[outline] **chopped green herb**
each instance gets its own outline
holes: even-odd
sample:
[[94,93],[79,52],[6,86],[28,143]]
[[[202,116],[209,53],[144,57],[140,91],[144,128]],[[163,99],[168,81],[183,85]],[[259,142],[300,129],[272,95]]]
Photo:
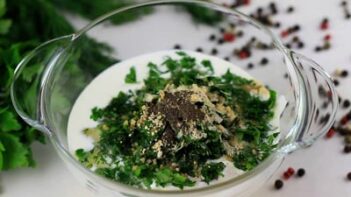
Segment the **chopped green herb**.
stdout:
[[205,164],[202,168],[201,173],[204,178],[204,181],[209,184],[210,181],[218,179],[220,175],[223,176],[222,171],[223,171],[225,167],[224,163],[220,162],[218,163],[211,163]]
[[[79,149],[76,153],[78,160],[88,167],[94,166],[96,173],[114,180],[138,187],[149,188],[154,184],[163,187],[171,185],[181,188],[194,186],[197,181],[203,181],[209,184],[223,175],[225,166],[223,162],[214,162],[214,160],[227,158],[233,162],[234,166],[245,171],[253,169],[270,154],[275,147],[275,140],[278,133],[270,134],[271,128],[269,123],[272,118],[276,99],[275,92],[254,81],[243,78],[228,71],[223,76],[215,76],[212,63],[207,60],[201,62],[181,51],[177,51],[179,58],[168,58],[160,65],[148,63],[149,75],[144,81],[144,86],[136,91],[120,92],[105,108],[93,108],[91,118],[99,123],[97,127],[84,131],[95,139],[95,145],[92,150],[86,151]],[[129,73],[126,78],[134,78],[135,69]],[[270,97],[265,100],[259,96],[266,94]]]
[[128,84],[135,83],[137,82],[136,70],[135,67],[133,67],[129,70],[131,71],[126,75],[125,79],[125,83],[130,83]]

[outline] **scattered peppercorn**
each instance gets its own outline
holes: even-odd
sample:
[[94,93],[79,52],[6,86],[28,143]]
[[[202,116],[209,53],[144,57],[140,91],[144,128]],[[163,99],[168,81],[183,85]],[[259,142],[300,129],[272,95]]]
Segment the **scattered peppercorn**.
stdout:
[[288,172],[284,172],[283,177],[286,181],[287,180],[290,178],[290,174]]
[[224,33],[223,36],[223,40],[227,42],[231,42],[235,41],[235,34],[228,32],[226,33]]
[[294,7],[293,6],[289,6],[287,10],[287,13],[292,13],[294,11]]
[[210,41],[214,41],[216,38],[217,37],[213,34],[211,35],[210,35],[209,39]]
[[325,41],[329,41],[331,39],[331,35],[330,34],[326,34],[328,35],[325,35],[324,39]]
[[242,37],[244,34],[244,32],[240,30],[240,32],[239,30],[236,34],[237,37]]
[[334,79],[333,82],[335,86],[338,86],[339,85],[339,81],[336,79]]
[[332,138],[335,134],[335,130],[332,128],[330,128],[326,135],[326,138]]
[[217,55],[218,54],[218,50],[215,48],[214,47],[211,51],[212,56],[213,55]]
[[340,74],[341,77],[347,77],[348,75],[348,71],[347,70],[343,70]]
[[350,153],[351,151],[351,146],[349,145],[345,145],[344,149],[344,153]]
[[220,38],[222,39],[219,39],[217,43],[220,45],[222,45],[224,43],[224,39]]
[[280,190],[283,186],[284,185],[283,181],[278,179],[279,180],[276,180],[274,185],[277,190]]
[[300,30],[300,26],[299,25],[295,25],[294,27],[293,25],[293,29],[295,32]]
[[289,167],[287,171],[290,176],[294,174],[295,172],[295,170],[291,167]]
[[318,52],[322,50],[323,49],[319,46],[317,46],[316,48],[315,46],[315,51]]
[[298,42],[297,48],[298,47],[300,49],[304,48],[304,43],[302,42]]
[[347,175],[347,179],[350,180],[351,180],[351,173],[350,171]]
[[348,108],[350,105],[350,100],[346,99],[343,101],[343,106],[342,104],[343,108]]
[[261,59],[260,63],[261,65],[265,65],[270,61],[268,59],[264,57],[264,58]]
[[298,169],[297,174],[298,177],[303,177],[305,174],[305,170],[303,168],[299,168],[301,169]]
[[342,1],[341,5],[344,6],[348,5],[347,4],[347,1]]
[[252,69],[254,66],[254,64],[253,63],[249,63],[247,66],[248,69]]
[[274,25],[274,27],[279,28],[281,26],[280,22],[276,22]]
[[300,40],[298,36],[294,36],[292,39],[293,42],[299,42]]
[[229,57],[225,57],[224,60],[229,61],[231,59]]
[[195,50],[198,52],[203,52],[203,49],[199,47]]
[[174,49],[178,49],[177,50],[181,49],[181,46],[178,44],[177,43],[174,47]]
[[320,28],[321,30],[325,30],[329,28],[329,19],[328,18],[324,18],[320,24]]

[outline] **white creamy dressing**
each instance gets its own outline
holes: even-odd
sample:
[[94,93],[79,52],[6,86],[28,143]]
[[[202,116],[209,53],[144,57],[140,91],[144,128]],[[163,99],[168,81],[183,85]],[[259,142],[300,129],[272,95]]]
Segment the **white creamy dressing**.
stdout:
[[[143,86],[143,79],[147,78],[149,69],[147,65],[150,61],[157,65],[161,65],[167,56],[176,59],[180,58],[174,50],[164,51],[156,52],[139,56],[123,61],[111,66],[95,78],[82,92],[76,101],[73,107],[69,117],[67,132],[68,143],[69,149],[72,154],[78,149],[83,148],[81,149],[89,150],[93,148],[93,140],[82,133],[84,129],[89,128],[96,127],[98,123],[90,119],[91,111],[94,107],[98,107],[102,108],[108,105],[112,98],[117,96],[118,92],[139,89]],[[190,51],[184,51],[190,56],[196,58],[196,60],[199,64],[202,60],[209,60],[212,64],[216,75],[223,75],[228,69],[233,73],[239,76],[249,79],[254,79],[247,72],[227,61],[216,57]],[[286,102],[285,97],[279,96],[277,102],[274,117],[270,123],[275,129],[273,132],[279,131],[279,117],[285,106]],[[218,180],[221,181],[238,176],[243,173],[243,171],[234,167],[233,163],[224,159],[220,159],[226,166],[224,173],[225,177]],[[123,81],[133,65],[136,69],[138,84],[127,84]],[[202,187],[207,185],[205,182],[197,182],[197,187]],[[170,189],[175,187],[166,187]]]

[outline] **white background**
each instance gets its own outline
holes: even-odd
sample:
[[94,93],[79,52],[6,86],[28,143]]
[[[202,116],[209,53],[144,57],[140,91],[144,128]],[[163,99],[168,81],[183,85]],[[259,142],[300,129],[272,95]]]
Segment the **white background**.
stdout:
[[[312,147],[305,150],[301,150],[288,156],[281,167],[267,184],[260,189],[253,197],[273,197],[280,196],[293,197],[300,196],[323,197],[335,196],[336,197],[344,197],[351,196],[351,181],[346,181],[346,174],[351,171],[351,154],[346,155],[342,152],[343,148],[343,138],[336,135],[333,139],[321,139]],[[280,0],[278,7],[280,12],[284,12],[277,17],[282,23],[283,27],[287,27],[298,23],[302,28],[300,35],[305,42],[306,48],[299,51],[305,55],[319,62],[327,71],[331,72],[338,68],[347,68],[350,72],[351,58],[351,20],[344,19],[344,15],[339,0]],[[55,152],[50,144],[46,145],[34,144],[33,149],[35,159],[38,164],[36,168],[30,169],[20,169],[15,171],[5,172],[1,173],[0,178],[1,191],[0,196],[11,197],[39,197],[43,196],[58,197],[72,197],[83,196],[88,197],[92,196],[87,189],[78,183],[65,167],[63,163]],[[282,173],[289,166],[296,168],[302,167],[306,169],[306,176],[300,179],[294,177],[285,182],[284,188],[279,191],[275,191],[272,186],[276,178],[280,178]],[[313,52],[314,47],[322,42],[322,38],[327,32],[332,35],[332,50],[320,53]],[[343,79],[338,89],[342,97],[347,97],[351,98],[350,79]],[[260,5],[266,5],[271,1],[261,0],[252,0],[252,5],[247,8],[240,9],[245,13],[249,13]],[[318,29],[320,21],[327,16],[330,20],[331,27],[328,31],[323,32]],[[70,17],[77,27],[81,27],[85,22],[74,17]],[[285,11],[289,5],[294,5],[296,11],[292,14],[286,14]],[[341,114],[347,111],[340,111]]]

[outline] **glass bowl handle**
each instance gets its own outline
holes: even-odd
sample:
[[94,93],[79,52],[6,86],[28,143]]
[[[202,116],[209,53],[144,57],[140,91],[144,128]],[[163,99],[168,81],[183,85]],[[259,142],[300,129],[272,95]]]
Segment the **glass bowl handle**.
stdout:
[[11,87],[11,98],[15,109],[20,116],[25,122],[46,134],[50,134],[49,130],[42,121],[42,113],[45,107],[43,103],[42,92],[43,88],[46,84],[44,79],[48,77],[52,72],[56,64],[60,61],[62,61],[62,57],[63,49],[71,43],[73,35],[68,35],[51,40],[39,46],[29,53],[16,67]]
[[311,145],[320,137],[326,134],[326,133],[334,123],[336,112],[338,108],[338,98],[334,84],[329,74],[320,66],[312,60],[300,54],[294,52],[290,52],[291,58],[295,64],[296,72],[297,70],[299,78],[298,80],[303,82],[299,92],[301,99],[299,105],[305,109],[299,111],[299,117],[297,121],[299,121],[297,131],[294,137],[294,144],[291,148],[290,152],[299,148],[305,148]]

